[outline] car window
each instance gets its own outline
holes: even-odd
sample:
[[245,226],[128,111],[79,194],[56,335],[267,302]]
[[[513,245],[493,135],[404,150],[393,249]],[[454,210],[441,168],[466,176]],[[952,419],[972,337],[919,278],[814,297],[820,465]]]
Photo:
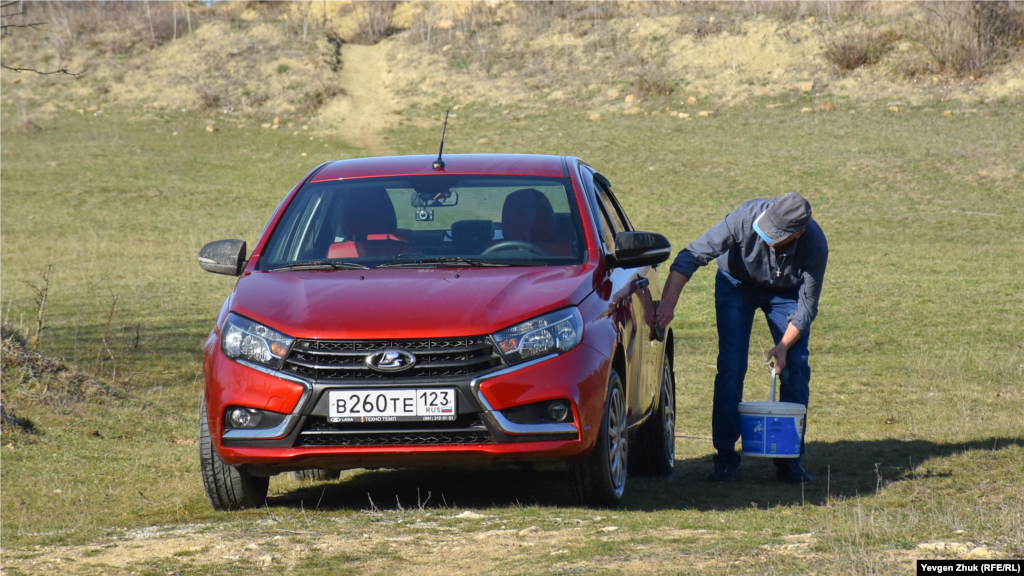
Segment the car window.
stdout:
[[624,225],[626,231],[634,231],[635,229],[632,224],[621,203],[619,202],[610,186],[606,186],[605,190],[611,203],[614,207],[621,221]]
[[616,233],[630,230],[631,229],[624,217],[618,204],[612,198],[609,191],[605,187],[596,177],[594,183],[595,192],[600,203],[609,218]]
[[471,176],[442,174],[396,178],[366,178],[306,184],[290,203],[267,244],[258,269],[267,270],[294,263],[317,260],[354,262],[369,266],[427,257],[470,257],[503,263],[545,265],[583,262],[585,243],[578,209],[569,179],[507,176]]
[[608,253],[614,253],[615,249],[614,240],[617,233],[612,223],[609,219],[605,208],[602,205],[598,211],[600,215],[598,219],[601,229],[603,238],[602,239]]

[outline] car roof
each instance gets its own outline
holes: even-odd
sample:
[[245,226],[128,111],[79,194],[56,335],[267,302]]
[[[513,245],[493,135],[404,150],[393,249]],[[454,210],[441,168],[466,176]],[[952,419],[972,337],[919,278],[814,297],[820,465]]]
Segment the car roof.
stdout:
[[326,165],[315,174],[309,182],[313,183],[345,179],[441,174],[517,175],[523,176],[569,177],[561,156],[524,154],[450,154],[444,156],[445,168],[435,171],[431,166],[437,156],[429,155],[375,157],[333,161]]

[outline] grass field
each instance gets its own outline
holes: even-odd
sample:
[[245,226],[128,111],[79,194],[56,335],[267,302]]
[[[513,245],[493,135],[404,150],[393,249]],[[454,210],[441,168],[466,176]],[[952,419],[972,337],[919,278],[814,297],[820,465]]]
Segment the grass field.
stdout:
[[[638,228],[665,233],[678,250],[743,200],[797,190],[808,196],[832,249],[819,316],[812,330],[812,376],[806,465],[818,480],[804,489],[776,484],[768,462],[745,460],[739,484],[718,486],[703,480],[710,469],[710,406],[716,347],[711,270],[700,271],[686,288],[676,315],[678,411],[676,474],[669,480],[631,479],[623,508],[612,511],[573,507],[558,475],[503,470],[355,471],[336,483],[300,484],[283,475],[272,480],[267,508],[237,513],[213,513],[202,492],[196,444],[202,343],[233,280],[201,272],[194,257],[207,240],[240,237],[252,243],[288,188],[319,161],[363,155],[339,138],[311,137],[299,127],[276,130],[224,127],[210,134],[201,118],[171,115],[59,115],[32,134],[4,133],[0,156],[3,316],[31,337],[35,305],[24,281],[38,283],[37,269],[53,264],[42,349],[92,374],[114,296],[118,297],[101,378],[125,395],[57,405],[36,402],[21,373],[4,372],[5,405],[40,426],[37,436],[3,431],[2,538],[5,573],[244,574],[258,567],[270,573],[682,573],[909,573],[916,557],[1024,557],[1024,218],[1022,194],[1024,111],[1016,104],[946,117],[938,110],[838,104],[832,113],[802,114],[797,101],[774,109],[738,107],[688,121],[663,115],[611,116],[589,123],[585,111],[561,108],[531,110],[521,121],[479,104],[461,109],[449,128],[446,152],[531,152],[579,155],[607,175]],[[398,154],[436,151],[439,109],[411,109],[385,141]],[[768,331],[759,319],[751,351],[752,369],[770,345]],[[766,374],[750,370],[747,399],[766,396]]]

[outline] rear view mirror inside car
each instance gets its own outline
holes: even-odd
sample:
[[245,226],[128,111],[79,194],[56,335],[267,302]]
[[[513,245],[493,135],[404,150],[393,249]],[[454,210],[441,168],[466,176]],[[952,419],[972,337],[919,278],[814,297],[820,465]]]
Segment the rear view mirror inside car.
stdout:
[[458,205],[458,193],[450,190],[445,191],[415,192],[411,193],[411,205],[418,208],[425,207],[445,207]]

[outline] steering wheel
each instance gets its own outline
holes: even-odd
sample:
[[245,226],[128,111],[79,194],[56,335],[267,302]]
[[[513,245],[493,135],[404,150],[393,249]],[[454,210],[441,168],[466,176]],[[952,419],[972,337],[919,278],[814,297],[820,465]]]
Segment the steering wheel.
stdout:
[[536,256],[549,256],[546,252],[534,244],[525,241],[505,240],[494,245],[484,250],[480,255],[487,255],[495,252],[512,249],[519,249],[524,250]]

